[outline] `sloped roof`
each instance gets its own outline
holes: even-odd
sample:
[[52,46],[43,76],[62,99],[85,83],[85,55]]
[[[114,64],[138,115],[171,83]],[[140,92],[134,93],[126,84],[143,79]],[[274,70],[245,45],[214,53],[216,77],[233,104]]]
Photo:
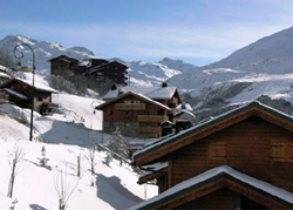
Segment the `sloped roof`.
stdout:
[[141,99],[147,102],[151,103],[160,107],[169,111],[171,111],[171,109],[163,104],[159,102],[152,100],[152,99],[141,94],[130,91],[129,91],[125,93],[123,93],[117,97],[111,100],[99,105],[99,106],[96,107],[96,109],[102,109],[109,104],[113,103],[129,95],[132,95]]
[[[257,101],[255,101],[250,103],[233,110],[227,112],[217,117],[211,119],[207,121],[196,125],[188,129],[182,131],[176,134],[170,136],[162,140],[149,145],[141,150],[134,153],[133,158],[134,163],[139,164],[147,164],[167,154],[175,151],[178,149],[188,145],[199,139],[194,138],[198,135],[205,133],[205,137],[213,133],[237,123],[248,118],[253,115],[256,115],[261,117],[268,121],[270,121],[293,132],[293,117],[277,110],[267,106]],[[190,136],[194,136],[191,140],[186,138]],[[147,156],[149,160],[144,160]],[[222,123],[222,127],[216,125],[221,125]]]
[[16,97],[23,100],[27,100],[28,98],[24,95],[14,90],[7,88],[2,89],[7,92],[7,93]]
[[169,87],[161,87],[154,90],[148,93],[146,93],[147,96],[153,99],[158,99],[156,100],[163,99],[171,99],[177,90],[177,88],[175,87],[169,86],[171,87],[167,86]]
[[[37,75],[35,75],[35,80],[34,87],[37,89],[49,92],[56,92],[58,91],[50,87],[48,83],[41,77]],[[25,83],[31,86],[32,86],[32,73],[24,73],[25,77],[24,78],[18,77],[14,79]]]
[[285,203],[291,205],[293,204],[293,193],[292,193],[281,188],[275,186],[271,184],[255,178],[243,173],[236,170],[226,165],[223,165],[209,170],[194,177],[180,183],[170,188],[164,192],[157,196],[141,203],[129,209],[132,210],[139,210],[148,209],[162,205],[170,200],[178,198],[179,199],[185,194],[189,191],[197,188],[208,183],[213,182],[215,178],[220,178],[224,176],[229,178],[229,177],[234,179],[242,185],[247,185],[252,189],[258,192],[268,195],[273,198]]
[[104,95],[103,99],[106,100],[112,99],[118,96],[119,92],[126,92],[131,91],[142,94],[152,99],[157,100],[171,99],[176,92],[177,91],[178,91],[176,87],[164,87],[154,88],[142,91],[139,91],[133,88],[129,87],[120,87],[120,88],[115,90],[111,90]]
[[91,74],[96,72],[100,70],[99,69],[103,68],[107,66],[110,66],[114,64],[117,64],[123,67],[128,68],[128,67],[127,65],[122,63],[115,60],[113,61],[111,61],[106,63],[100,64],[102,65],[95,66],[91,68],[90,67],[90,71],[89,73]]
[[78,60],[74,58],[70,57],[66,55],[61,55],[56,57],[55,57],[48,60],[50,62],[54,61],[55,60],[64,60],[72,62],[78,62]]
[[[58,91],[50,87],[48,83],[42,78],[36,75],[35,74],[35,78],[34,89],[43,91],[53,93],[57,93]],[[26,77],[15,77],[5,83],[0,86],[0,88],[8,87],[10,84],[14,82],[18,82],[26,84],[32,87],[32,73],[24,73],[24,76]]]

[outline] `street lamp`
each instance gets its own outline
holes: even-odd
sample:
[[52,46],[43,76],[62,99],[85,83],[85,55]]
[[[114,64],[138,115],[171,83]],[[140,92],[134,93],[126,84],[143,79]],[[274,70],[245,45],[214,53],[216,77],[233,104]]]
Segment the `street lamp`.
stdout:
[[[15,46],[13,51],[15,58],[20,59],[21,59],[25,56],[24,55],[22,51],[24,46],[25,47],[27,48],[31,51],[32,55],[32,86],[34,89],[35,79],[35,53],[33,48],[29,45],[25,43],[23,43]],[[33,125],[34,107],[34,96],[33,93],[31,98],[32,100],[31,105],[32,103],[30,118],[30,127],[29,140],[32,141],[33,139]]]

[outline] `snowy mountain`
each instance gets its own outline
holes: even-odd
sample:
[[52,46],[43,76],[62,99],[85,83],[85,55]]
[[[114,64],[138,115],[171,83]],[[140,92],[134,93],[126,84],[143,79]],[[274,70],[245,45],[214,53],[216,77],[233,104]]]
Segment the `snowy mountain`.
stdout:
[[[128,64],[131,85],[136,89],[141,89],[152,88],[159,85],[164,81],[168,80],[169,84],[177,86],[183,92],[189,93],[192,98],[193,106],[199,109],[204,109],[208,107],[212,109],[226,105],[236,104],[255,99],[262,95],[267,95],[274,99],[284,99],[292,103],[293,44],[293,27],[259,40],[239,50],[227,57],[215,63],[202,67],[198,67],[180,60],[174,60],[169,58],[165,58],[160,61],[156,62],[133,61],[127,62],[115,57],[114,59]],[[96,56],[91,51],[83,47],[64,48],[60,44],[34,40],[23,36],[20,35],[16,36],[8,36],[0,41],[0,48],[5,47],[12,50],[16,43],[27,43],[33,46],[37,52],[37,68],[42,69],[42,73],[48,72],[49,66],[47,60],[61,54],[65,54],[80,59]],[[27,54],[25,61],[26,63],[31,58]],[[204,100],[199,102],[199,98]]]
[[191,95],[193,104],[198,111],[208,109],[213,110],[242,103],[249,101],[254,100],[263,95],[269,96],[273,100],[284,100],[290,102],[293,106],[293,27],[277,33],[259,40],[233,53],[229,56],[215,63],[175,76],[169,79],[169,83],[180,87],[183,92],[187,92]]
[[[0,49],[6,49],[7,53],[13,56],[13,50],[16,45],[21,44],[27,44],[33,47],[35,51],[36,55],[36,67],[37,71],[41,73],[47,73],[50,67],[48,61],[48,60],[59,55],[63,54],[79,59],[83,59],[91,57],[94,57],[94,53],[87,49],[83,47],[78,47],[64,48],[61,44],[57,43],[52,43],[44,41],[38,41],[27,37],[22,35],[7,35],[4,39],[0,40]],[[31,66],[31,52],[26,49],[24,52],[24,56],[21,60],[23,65]]]
[[[64,48],[61,44],[57,43],[52,43],[45,41],[38,41],[22,35],[9,35],[0,41],[0,48],[4,48],[11,56],[14,48],[18,44],[28,44],[34,48],[36,53],[36,65],[37,71],[44,74],[48,73],[50,68],[48,60],[59,55],[64,54],[69,56],[80,60],[92,57],[95,57],[95,54],[87,48],[78,46],[69,48]],[[192,70],[197,67],[190,64],[184,62],[180,60],[173,60],[169,58],[165,58],[161,61],[157,62],[148,62],[138,61],[126,62],[118,58],[113,58],[109,60],[117,60],[121,62],[125,63],[130,66],[129,70],[131,81],[135,86],[139,86],[148,87],[160,84],[163,81],[167,80],[175,75],[180,74],[187,71]],[[23,65],[31,66],[31,55],[29,51],[25,49],[23,58],[21,61]]]
[[275,74],[286,73],[293,73],[293,27],[287,29],[261,39],[243,48],[238,50],[227,57],[215,63],[202,67],[202,69],[221,68],[230,68],[238,70],[243,70],[251,72],[260,73],[271,73]]
[[129,67],[129,70],[130,80],[133,86],[150,87],[157,86],[161,84],[164,81],[176,75],[182,74],[182,71],[175,69],[169,67],[159,62],[158,63],[152,62],[134,61],[128,63]]

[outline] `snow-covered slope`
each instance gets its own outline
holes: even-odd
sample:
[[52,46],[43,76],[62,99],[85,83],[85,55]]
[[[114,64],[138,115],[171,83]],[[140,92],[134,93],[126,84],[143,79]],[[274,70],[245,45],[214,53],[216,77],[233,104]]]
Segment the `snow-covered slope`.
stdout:
[[130,68],[129,71],[131,84],[135,86],[148,87],[157,86],[163,82],[164,81],[174,76],[183,73],[179,70],[173,69],[167,66],[160,63],[149,62],[137,61],[132,61],[134,62],[129,62],[128,64]]
[[[97,152],[95,158],[96,175],[94,176],[89,172],[90,166],[87,149],[76,146],[70,146],[31,142],[24,140],[26,133],[28,129],[18,122],[14,122],[8,117],[0,115],[1,128],[0,151],[0,177],[0,209],[8,209],[11,205],[12,201],[17,200],[14,210],[47,209],[58,209],[58,200],[56,188],[56,182],[60,182],[61,171],[65,180],[66,190],[71,191],[77,183],[77,186],[68,202],[68,209],[73,210],[78,210],[83,209],[92,210],[101,209],[105,210],[110,209],[124,209],[140,202],[147,197],[153,196],[156,192],[155,187],[147,186],[147,194],[145,194],[145,187],[137,184],[138,175],[126,164],[120,165],[117,160],[113,160],[108,167],[105,162],[106,152]],[[17,173],[12,200],[6,197],[11,169],[9,164],[11,156],[10,155],[16,147],[21,149],[25,153],[17,168]],[[46,149],[46,156],[49,160],[47,165],[51,168],[40,167],[41,149],[44,145]],[[77,156],[81,154],[81,178],[76,177],[77,169]],[[97,186],[91,186],[92,181]],[[6,132],[11,130],[11,134]],[[1,126],[5,123],[5,127]]]
[[[156,186],[142,186],[137,184],[138,176],[126,162],[121,167],[119,162],[115,160],[111,161],[110,166],[105,165],[106,152],[96,152],[95,162],[96,174],[93,177],[89,171],[90,167],[88,146],[94,143],[101,143],[107,141],[113,137],[99,131],[102,120],[101,113],[96,111],[94,114],[94,106],[102,102],[97,99],[61,93],[55,93],[52,101],[60,106],[59,112],[49,116],[42,116],[35,112],[34,117],[34,139],[36,142],[28,142],[29,126],[29,118],[30,110],[20,108],[14,105],[7,103],[0,105],[0,158],[1,156],[0,165],[1,169],[0,174],[0,209],[8,209],[12,202],[16,199],[15,210],[43,209],[57,209],[58,201],[55,186],[56,179],[60,176],[60,170],[66,178],[66,184],[71,189],[77,182],[78,184],[68,204],[68,209],[72,210],[89,209],[125,209],[140,202],[144,199],[154,196],[157,192]],[[6,198],[10,172],[9,155],[15,146],[22,149],[25,154],[18,170],[15,186],[13,199]],[[46,149],[46,157],[49,158],[49,165],[51,169],[40,167],[41,149],[44,145]],[[77,169],[77,156],[81,154],[81,178],[76,177]],[[97,186],[90,186],[93,181]],[[97,130],[89,129],[86,127],[92,128]],[[43,143],[38,142],[40,139]]]
[[238,50],[229,56],[215,63],[202,67],[204,69],[209,68],[231,68],[239,70],[246,70],[250,72],[265,73],[272,73],[276,74],[283,73],[293,73],[293,27],[287,29],[267,37],[261,39],[243,48]]

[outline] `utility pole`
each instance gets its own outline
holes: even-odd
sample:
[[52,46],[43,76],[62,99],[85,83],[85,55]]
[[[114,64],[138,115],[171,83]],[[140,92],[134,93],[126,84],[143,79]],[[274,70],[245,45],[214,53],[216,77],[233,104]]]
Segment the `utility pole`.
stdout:
[[[31,51],[32,55],[32,86],[34,90],[35,80],[35,68],[36,70],[35,63],[35,53],[33,48],[29,45],[25,43],[20,44],[16,45],[13,52],[14,52],[14,56],[18,59],[24,58],[23,57],[24,55],[22,51],[20,50],[23,50],[23,47],[26,47]],[[34,112],[34,94],[32,94],[31,100],[31,106],[30,121],[30,125],[29,140],[32,141],[33,139],[33,128],[34,118],[33,120]]]

